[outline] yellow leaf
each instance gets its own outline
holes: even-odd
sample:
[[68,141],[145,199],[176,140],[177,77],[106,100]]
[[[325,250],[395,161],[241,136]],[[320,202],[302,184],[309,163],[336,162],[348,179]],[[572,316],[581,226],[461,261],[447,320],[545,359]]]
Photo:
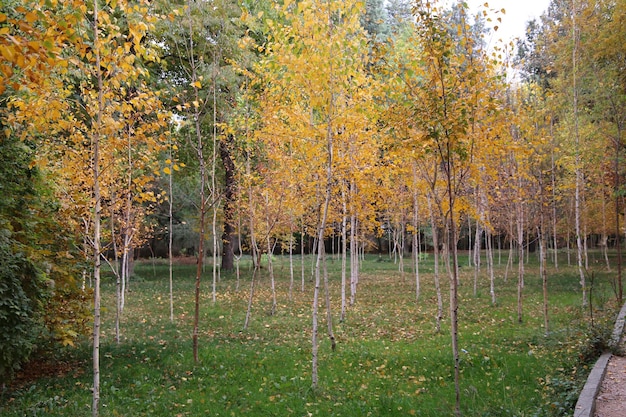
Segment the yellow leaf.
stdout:
[[200,82],[201,81],[196,81],[192,83],[192,86],[198,88],[202,88],[202,86]]
[[3,27],[1,28],[0,29],[0,35],[10,34],[9,33],[10,31],[8,27]]
[[176,165],[173,165],[174,172],[175,171],[179,171],[179,166],[175,164]]
[[4,20],[5,22],[7,18],[6,14],[2,13],[0,13],[0,23],[4,22]]
[[63,338],[62,341],[63,346],[68,346],[74,347],[75,345],[74,340],[69,338]]
[[10,62],[12,62],[14,58],[14,48],[11,46],[5,46],[1,48],[0,47],[0,52],[5,59]]
[[501,12],[502,14],[506,14],[506,10],[503,8],[502,7]]
[[198,108],[199,106],[199,102],[194,100],[193,103],[194,107]]
[[172,163],[171,159],[167,158],[169,159],[166,159],[165,163],[168,165],[170,165]]
[[163,172],[167,175],[171,175],[171,171],[169,167],[165,167],[163,170]]
[[31,11],[32,12],[28,12],[25,16],[25,20],[29,23],[35,22],[38,18],[37,14],[36,13]]

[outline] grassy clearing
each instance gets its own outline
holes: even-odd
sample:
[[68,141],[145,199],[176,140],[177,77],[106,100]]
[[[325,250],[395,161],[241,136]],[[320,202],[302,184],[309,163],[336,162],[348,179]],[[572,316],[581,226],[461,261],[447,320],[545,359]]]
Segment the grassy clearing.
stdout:
[[[164,261],[138,263],[130,289],[122,325],[123,341],[119,346],[114,343],[114,285],[111,279],[104,279],[104,328],[101,354],[102,416],[313,416],[451,416],[454,408],[454,388],[447,305],[441,333],[435,333],[436,300],[432,280],[432,258],[421,263],[421,298],[416,304],[414,279],[409,266],[403,277],[392,260],[370,256],[364,263],[356,306],[349,308],[346,322],[337,322],[340,305],[339,261],[329,262],[337,351],[331,351],[329,342],[324,338],[320,351],[320,388],[313,391],[310,384],[311,258],[305,257],[306,274],[305,291],[300,291],[300,258],[296,258],[296,283],[291,301],[288,296],[289,280],[288,259],[276,256],[278,311],[270,317],[271,301],[267,271],[263,270],[255,298],[251,325],[242,332],[249,287],[248,263],[243,264],[241,287],[237,292],[234,274],[224,274],[219,284],[217,304],[210,301],[211,267],[207,267],[203,283],[200,347],[200,363],[193,364],[191,341],[195,265],[177,265],[175,272],[175,323],[169,322],[168,271]],[[559,271],[550,270],[550,336],[544,337],[542,309],[542,289],[534,259],[527,265],[524,295],[524,323],[516,323],[517,271],[510,271],[505,283],[505,261],[497,267],[497,306],[490,305],[489,286],[483,270],[477,298],[473,296],[473,270],[461,258],[460,325],[462,411],[467,416],[542,416],[566,414],[585,375],[585,365],[609,329],[615,311],[609,273],[594,273],[594,330],[589,329],[589,312],[582,309],[577,271],[563,263]],[[38,379],[4,395],[0,408],[3,416],[50,416],[89,415],[91,402],[90,347],[86,344],[78,349],[56,353],[56,358],[70,358],[79,365],[61,377]],[[448,285],[446,276],[441,278],[445,304],[448,298]]]

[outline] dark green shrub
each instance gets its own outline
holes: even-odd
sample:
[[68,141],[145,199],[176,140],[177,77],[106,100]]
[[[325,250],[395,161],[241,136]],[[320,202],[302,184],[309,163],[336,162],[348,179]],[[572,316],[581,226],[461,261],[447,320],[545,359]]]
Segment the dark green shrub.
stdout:
[[4,379],[12,374],[29,355],[33,350],[37,336],[41,333],[41,321],[38,317],[45,287],[42,281],[41,276],[34,264],[15,248],[18,244],[10,239],[10,230],[0,228],[0,292],[0,379]]

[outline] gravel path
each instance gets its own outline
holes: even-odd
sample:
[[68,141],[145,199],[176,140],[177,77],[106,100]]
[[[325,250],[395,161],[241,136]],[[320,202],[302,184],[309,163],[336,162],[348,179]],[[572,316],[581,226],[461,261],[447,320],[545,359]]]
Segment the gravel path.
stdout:
[[598,395],[596,396],[594,417],[626,417],[626,358],[623,353],[626,352],[626,338],[624,332],[626,321],[626,302],[622,307],[616,322],[612,337],[612,344],[618,347],[617,351],[620,355],[614,354],[609,360],[607,366],[605,375],[602,381]]
[[596,404],[595,417],[626,417],[626,357],[618,356],[613,355],[609,361],[606,373],[601,386],[600,391],[596,399]]

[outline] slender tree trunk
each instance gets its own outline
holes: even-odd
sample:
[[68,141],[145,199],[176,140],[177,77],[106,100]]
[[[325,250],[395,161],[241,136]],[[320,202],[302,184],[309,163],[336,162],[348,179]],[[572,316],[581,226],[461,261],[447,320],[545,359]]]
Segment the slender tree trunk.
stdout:
[[[256,240],[254,223],[255,217],[253,201],[252,185],[250,183],[248,187],[249,203],[249,220],[251,255],[253,260],[257,259],[259,249]],[[250,319],[255,289],[256,277],[259,267],[260,267],[259,262],[253,261],[253,268],[250,286],[250,290],[246,314],[243,330],[247,330]],[[246,173],[249,178],[251,171],[249,155],[247,155],[246,162]]]
[[434,213],[431,201],[431,197],[429,194],[428,200],[432,233],[434,258],[434,280],[436,292],[437,302],[436,327],[436,331],[438,334],[441,330],[441,323],[443,316],[443,300],[441,291],[439,269],[439,246],[438,231]]
[[304,221],[302,221],[301,247],[301,292],[304,292],[305,288],[305,230]]
[[289,258],[290,282],[289,287],[289,299],[291,302],[293,298],[294,276],[293,251],[293,218],[290,218],[290,227],[289,242],[288,241]]
[[113,264],[107,260],[116,279],[116,303],[115,326],[115,338],[116,344],[120,344],[120,329],[121,313],[122,291],[122,277],[120,273],[118,254],[118,249],[115,237],[115,217],[113,208],[111,205],[110,212],[110,229],[112,240],[112,246],[114,257]]
[[132,241],[134,237],[134,231],[132,215],[133,209],[132,186],[133,182],[132,171],[133,166],[132,159],[132,147],[130,130],[127,133],[127,152],[128,172],[126,196],[123,225],[123,239],[121,276],[122,286],[119,305],[120,315],[123,311],[125,306],[125,299],[128,285],[125,285],[130,282],[129,253],[132,247]]
[[330,293],[328,279],[328,274],[326,262],[326,257],[324,252],[322,261],[323,263],[323,275],[324,281],[325,301],[327,317],[327,330],[330,342],[331,342],[331,349],[334,351],[336,348],[336,342],[333,330],[333,326],[331,304]]
[[[120,270],[121,277],[120,278],[121,287],[119,300],[118,305],[120,312],[124,311],[125,303],[125,295],[127,291],[127,285],[128,281],[127,272],[126,258],[124,252],[122,252],[122,260]],[[127,244],[124,242],[123,247]]]
[[[357,257],[356,272],[356,281],[358,285],[359,277],[359,273],[360,263],[361,261],[365,261],[365,249],[366,243],[365,245],[365,240],[363,237],[363,242],[359,245],[356,246],[359,248],[359,256]],[[357,230],[359,224],[358,219],[357,219],[356,223],[357,225]]]
[[513,266],[514,247],[514,243],[515,237],[513,227],[513,220],[511,215],[510,219],[509,240],[509,248],[506,267],[505,266],[504,283],[508,282],[508,276],[509,270],[511,270]]
[[621,177],[619,169],[620,169],[620,158],[622,135],[622,128],[621,123],[617,122],[617,136],[614,142],[615,144],[614,171],[614,180],[613,189],[615,201],[615,227],[616,245],[615,243],[617,262],[617,297],[619,305],[621,305],[623,300],[622,267],[621,238],[620,213],[620,193]]
[[[552,207],[552,223],[553,245],[554,252],[553,256],[553,261],[555,269],[558,270],[558,245],[557,222],[557,209],[556,186],[556,166],[554,152],[555,144],[551,148],[551,185],[552,199],[551,203]],[[553,130],[554,122],[551,116],[550,123],[550,134],[553,141],[554,139]]]
[[93,23],[96,78],[98,85],[98,97],[96,123],[92,140],[93,164],[93,176],[94,180],[93,191],[94,215],[93,243],[94,279],[94,311],[93,334],[93,371],[92,416],[97,417],[99,413],[100,397],[100,364],[99,360],[100,344],[101,310],[100,276],[101,270],[101,202],[100,179],[100,146],[102,122],[104,109],[103,79],[100,63],[100,47],[98,2],[94,0],[93,7]]
[[495,281],[494,267],[493,256],[493,236],[490,231],[486,233],[487,253],[487,258],[488,266],[490,281],[490,293],[492,305],[496,305]]
[[476,222],[473,257],[474,259],[474,274],[473,293],[474,298],[477,296],[478,280],[480,272],[481,266],[480,254],[481,246],[481,230],[482,230],[480,222],[477,220]]
[[241,241],[242,241],[241,226],[241,217],[238,209],[238,217],[237,215],[238,220],[237,237],[238,255],[234,256],[236,273],[236,291],[239,291],[240,287],[240,261],[243,255],[243,251]]
[[[539,237],[540,261],[540,274],[542,279],[543,299],[544,330],[546,338],[549,334],[549,314],[548,291],[548,277],[547,273],[546,250],[546,242],[544,232],[540,227],[538,231]],[[541,221],[543,222],[543,218]]]
[[[467,266],[472,266],[473,256],[474,252],[473,250],[474,246],[472,244],[472,221],[471,217],[467,216],[467,247],[468,251],[467,262]],[[476,222],[476,226],[478,226],[478,222]]]
[[405,227],[404,214],[402,214],[402,220],[398,226],[398,230],[396,240],[397,242],[396,249],[398,253],[398,269],[401,274],[401,279],[403,283],[405,281],[404,260],[404,248],[405,244],[404,243]]
[[[389,259],[392,259],[392,255],[395,255],[395,249],[391,242],[393,242],[391,222],[389,220],[388,225],[387,235],[388,245],[388,253]],[[394,264],[396,263],[394,258]]]
[[[192,339],[193,358],[195,363],[199,362],[198,351],[199,323],[200,309],[200,299],[201,279],[204,263],[204,249],[206,206],[206,165],[203,144],[203,140],[200,121],[199,109],[196,106],[193,111],[193,117],[196,140],[196,152],[199,164],[200,187],[199,192],[199,229],[198,250],[196,262],[195,292],[194,297],[194,317]],[[189,25],[189,43],[191,74],[192,83],[196,102],[200,103],[198,88],[196,85],[197,78],[195,56],[195,49],[191,13],[190,0],[188,0],[188,5],[187,9]]]
[[133,248],[132,247],[133,232],[127,229],[132,229],[132,225],[128,222],[132,222],[129,210],[125,216],[126,229],[124,233],[123,242],[121,273],[121,281],[122,285],[120,303],[120,312],[123,312],[125,305],[126,294],[129,288],[132,257]]
[[[194,320],[192,340],[193,344],[193,350],[194,362],[198,362],[198,347],[199,325],[201,279],[204,262],[204,245],[205,223],[206,208],[205,189],[205,169],[204,160],[202,156],[202,151],[201,134],[198,134],[199,141],[198,154],[200,161],[200,174],[201,178],[200,185],[200,193],[199,224],[199,231],[198,250],[196,262],[195,294],[194,297]],[[197,121],[196,128],[199,129],[199,121]]]
[[[317,254],[318,246],[319,243],[317,235],[313,237],[313,241],[311,253],[313,254]],[[314,281],[315,275],[315,268],[316,258],[314,255],[311,260],[311,268],[310,273],[311,271],[311,280]],[[320,219],[318,219],[318,224],[320,221]]]
[[545,220],[544,211],[545,204],[544,199],[545,192],[543,178],[543,173],[539,169],[540,203],[539,213],[540,217],[539,226],[537,230],[538,231],[540,255],[540,273],[542,281],[543,299],[544,331],[546,338],[549,334],[549,320],[548,285],[547,262],[547,256],[546,252],[547,246],[544,218]]
[[212,274],[213,278],[212,287],[212,303],[215,304],[216,300],[218,273],[218,260],[219,246],[217,234],[217,192],[218,194],[216,176],[217,154],[218,143],[217,132],[217,72],[218,65],[217,62],[217,53],[215,48],[213,54],[213,70],[212,74],[213,94],[213,133],[211,167],[211,181],[212,213],[212,237],[213,243],[212,260]]
[[[530,232],[525,232],[526,239],[525,240],[526,249],[525,254],[525,263],[528,264],[529,264],[530,260],[530,243],[531,239],[530,236]],[[524,285],[524,284],[525,283],[521,284]]]
[[222,256],[221,269],[225,271],[232,271],[234,267],[233,235],[235,231],[233,223],[234,223],[233,205],[235,204],[236,189],[235,170],[235,166],[231,156],[231,146],[233,139],[231,135],[227,135],[227,141],[219,141],[219,148],[220,156],[224,170],[224,188],[222,201],[223,203],[223,213],[222,250]]
[[[416,299],[416,303],[419,302],[420,292],[420,283],[419,262],[420,250],[419,233],[420,235],[419,226],[418,198],[416,190],[413,194],[413,248],[414,266]],[[415,178],[415,166],[413,170]]]
[[[584,212],[581,213],[582,229],[583,255],[585,272],[589,270],[589,254],[588,247],[589,237],[587,220],[587,216],[583,216]],[[582,207],[587,207],[586,200],[586,194],[583,186],[583,191],[581,197],[581,203]],[[584,178],[584,173],[583,176],[583,184],[586,182]]]
[[572,72],[573,94],[572,101],[574,123],[575,153],[576,153],[575,160],[576,165],[575,172],[575,224],[577,251],[578,268],[582,293],[582,307],[587,306],[588,301],[584,267],[583,266],[583,239],[581,227],[581,210],[582,177],[580,147],[580,141],[578,123],[578,101],[577,70],[578,37],[576,1],[572,1],[572,39],[573,43],[572,54]]
[[[271,245],[271,239],[268,234],[266,238],[266,242],[268,262],[268,271],[270,279],[270,284],[272,295],[272,303],[270,313],[271,317],[276,313],[277,303],[274,271],[273,266],[272,256],[275,245]],[[268,223],[269,226],[269,220]]]
[[446,159],[445,157],[448,202],[448,214],[446,224],[446,246],[448,253],[452,253],[452,268],[450,268],[450,260],[448,256],[446,263],[450,280],[450,309],[451,331],[452,349],[454,365],[455,395],[455,415],[461,416],[460,401],[460,362],[458,344],[458,288],[459,282],[458,265],[457,234],[454,215],[455,199],[454,182],[456,181],[452,159],[450,137],[446,142]]
[[[329,205],[331,197],[332,173],[332,155],[333,151],[332,140],[332,130],[330,120],[328,121],[327,144],[327,149],[328,157],[326,171],[327,171],[325,199],[322,208],[322,214],[317,233],[318,247],[315,268],[315,281],[312,318],[312,386],[315,390],[318,385],[318,316],[319,294],[321,279],[321,268],[325,251],[324,238]],[[324,277],[325,282],[328,277]]]
[[[333,169],[333,134],[332,115],[334,111],[334,104],[333,67],[331,62],[329,72],[330,78],[329,89],[330,95],[326,117],[326,153],[327,151],[325,193],[321,216],[318,226],[317,234],[318,244],[318,249],[315,267],[315,278],[314,297],[312,311],[312,387],[315,390],[318,386],[318,310],[321,264],[324,260],[325,253],[324,236],[328,214],[332,191]],[[329,12],[327,23],[329,28],[328,37],[330,43],[332,32],[332,19]],[[324,282],[327,282],[327,272],[324,266]],[[330,52],[329,56],[333,50],[331,41]]]
[[[84,217],[82,218],[83,224],[83,239],[82,243],[83,251],[85,258],[85,264],[89,263],[92,257],[89,255],[91,251],[89,241],[90,225],[90,221]],[[88,274],[88,269],[84,267],[82,271],[82,275],[81,290],[84,291],[87,285],[87,274],[89,277],[89,287],[92,288],[92,274],[90,273]]]
[[256,279],[256,275],[258,271],[258,265],[254,265],[253,268],[250,285],[250,289],[246,313],[243,329],[244,331],[247,330],[250,321],[253,302],[255,289]]
[[358,256],[359,258],[358,249],[358,241],[356,228],[357,228],[356,214],[351,214],[350,223],[350,277],[351,289],[350,306],[354,305],[356,301],[358,278]]
[[346,292],[347,278],[346,280],[347,270],[347,222],[347,204],[346,199],[345,192],[342,192],[343,202],[343,213],[341,227],[341,241],[342,243],[341,250],[342,255],[341,258],[341,309],[340,322],[344,322],[346,315],[346,304],[347,306]]
[[521,193],[521,177],[518,180],[518,193],[517,212],[517,232],[518,254],[518,274],[517,297],[517,318],[519,323],[522,323],[523,319],[523,299],[524,277],[524,211]]
[[[169,231],[168,235],[168,256],[169,278],[169,293],[170,315],[170,322],[174,323],[174,310],[173,287],[173,248],[172,250],[173,242],[173,172],[170,166],[170,173],[168,179],[168,219],[169,223],[168,228]],[[172,162],[172,145],[170,142],[169,151],[169,158]]]
[[606,220],[607,222],[606,203],[604,187],[601,191],[602,195],[601,197],[602,201],[602,228],[601,243],[603,255],[607,269],[607,271],[611,272],[611,268],[608,256],[608,238],[607,227]]
[[[459,283],[458,264],[457,241],[456,225],[454,219],[454,201],[452,193],[452,182],[453,178],[449,178],[448,188],[450,208],[450,217],[449,221],[451,230],[448,231],[450,238],[449,244],[452,250],[453,269],[450,278],[450,301],[451,323],[451,329],[452,347],[454,363],[455,387],[455,415],[461,416],[460,403],[460,363],[458,343],[458,287]],[[450,164],[450,159],[447,163]]]

